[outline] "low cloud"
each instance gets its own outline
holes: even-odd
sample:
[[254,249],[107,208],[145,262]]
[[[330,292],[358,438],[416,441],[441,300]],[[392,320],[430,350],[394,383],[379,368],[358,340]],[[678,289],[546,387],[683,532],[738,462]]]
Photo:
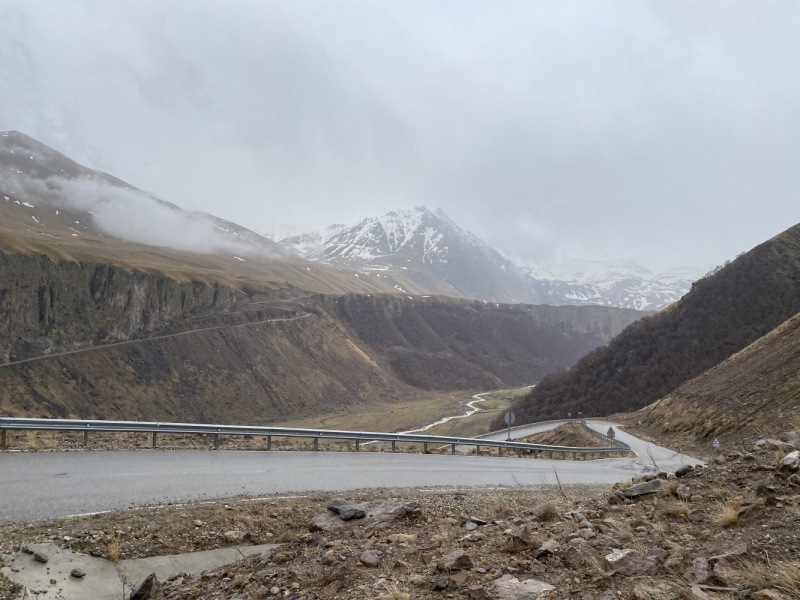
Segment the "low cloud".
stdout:
[[185,211],[174,205],[159,200],[141,191],[112,184],[98,179],[50,177],[46,179],[36,179],[26,175],[6,175],[0,181],[5,191],[34,204],[42,203],[59,209],[87,213],[96,228],[105,235],[128,241],[205,254],[265,255],[270,253],[268,249],[256,242],[241,239],[232,231],[226,231],[224,225],[215,225],[213,221]]

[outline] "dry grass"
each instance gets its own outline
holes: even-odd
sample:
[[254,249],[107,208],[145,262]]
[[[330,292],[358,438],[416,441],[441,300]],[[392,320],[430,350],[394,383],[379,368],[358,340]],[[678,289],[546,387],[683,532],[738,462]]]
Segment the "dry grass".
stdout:
[[518,499],[508,494],[504,494],[494,493],[491,497],[494,511],[496,515],[504,512],[509,511],[515,515],[518,515],[520,510]]
[[34,450],[38,448],[38,431],[27,431],[26,434],[27,442],[27,446],[28,450]]
[[689,507],[688,503],[681,501],[667,503],[661,510],[661,515],[671,518],[688,520]]
[[662,481],[661,487],[661,491],[657,495],[662,498],[672,497],[676,495],[678,486],[680,485],[680,482],[677,479]]
[[717,500],[724,501],[728,499],[730,495],[729,490],[721,488],[714,490],[714,496]]
[[111,563],[116,564],[120,561],[120,540],[118,536],[113,536],[109,541],[106,550],[106,557]]
[[742,501],[739,499],[734,499],[723,504],[719,512],[714,519],[715,523],[723,527],[730,527],[734,525],[738,522],[738,518],[739,512],[742,506]]
[[744,561],[738,564],[736,568],[728,568],[723,571],[724,578],[732,583],[759,589],[772,587],[777,588],[789,594],[800,596],[800,561],[782,562],[777,561],[770,564],[751,561]]
[[641,554],[646,555],[648,554],[649,550],[645,543],[636,536],[631,522],[627,520],[618,521],[613,524],[613,527],[621,538],[627,543],[627,545]]
[[278,552],[271,559],[274,564],[281,564],[287,562],[292,558],[291,554],[284,552]]
[[449,536],[447,534],[443,533],[439,533],[433,537],[433,541],[435,545],[440,546],[444,544],[449,540]]
[[543,522],[553,521],[559,518],[559,513],[554,503],[549,500],[541,505],[538,515],[538,519]]
[[411,600],[412,597],[405,591],[400,588],[396,583],[392,583],[387,586],[387,593],[384,597],[390,600]]

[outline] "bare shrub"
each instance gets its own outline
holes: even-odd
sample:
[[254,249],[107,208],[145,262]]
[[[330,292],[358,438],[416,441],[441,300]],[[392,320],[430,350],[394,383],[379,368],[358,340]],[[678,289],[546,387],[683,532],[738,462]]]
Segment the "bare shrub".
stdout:
[[559,513],[555,505],[552,501],[546,501],[540,508],[537,517],[540,521],[545,522],[556,520],[560,517]]

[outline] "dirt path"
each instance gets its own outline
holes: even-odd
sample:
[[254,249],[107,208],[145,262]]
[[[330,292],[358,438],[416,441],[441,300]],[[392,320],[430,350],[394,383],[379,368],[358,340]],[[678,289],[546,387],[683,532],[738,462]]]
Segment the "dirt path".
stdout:
[[88,348],[45,355],[1,364],[0,367],[7,367],[62,356],[100,350],[112,347],[141,343],[181,336],[207,331],[226,329],[232,329],[274,322],[292,321],[306,318],[312,316],[312,312],[293,317],[273,318],[249,323],[201,328],[172,334],[168,334],[139,339],[116,342]]

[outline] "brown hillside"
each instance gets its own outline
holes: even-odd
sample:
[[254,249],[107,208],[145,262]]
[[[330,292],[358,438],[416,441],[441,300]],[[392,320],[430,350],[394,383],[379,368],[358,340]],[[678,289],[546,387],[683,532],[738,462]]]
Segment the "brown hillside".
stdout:
[[602,344],[642,314],[636,311],[603,307],[551,307],[493,304],[452,298],[369,295],[321,296],[297,290],[237,289],[217,283],[186,281],[114,266],[69,261],[53,262],[46,256],[0,253],[0,414],[13,415],[260,423],[347,409],[364,403],[386,403],[429,396],[426,392],[461,389],[487,389],[533,382],[552,370],[573,364],[582,354]]
[[763,435],[773,436],[782,431],[800,429],[800,313],[768,334],[717,366],[681,386],[671,394],[628,418],[629,423],[641,422],[641,426],[634,425],[634,430],[645,432],[682,447],[696,447],[708,450],[714,437],[729,446],[733,444],[740,445],[743,437],[747,443]]
[[718,364],[764,335],[800,311],[800,225],[797,225],[743,255],[720,271],[695,283],[691,291],[678,302],[664,311],[636,322],[606,346],[598,349],[583,358],[571,370],[547,376],[526,396],[516,402],[513,409],[521,423],[565,417],[568,412],[599,415],[636,410],[666,396],[682,384]]

